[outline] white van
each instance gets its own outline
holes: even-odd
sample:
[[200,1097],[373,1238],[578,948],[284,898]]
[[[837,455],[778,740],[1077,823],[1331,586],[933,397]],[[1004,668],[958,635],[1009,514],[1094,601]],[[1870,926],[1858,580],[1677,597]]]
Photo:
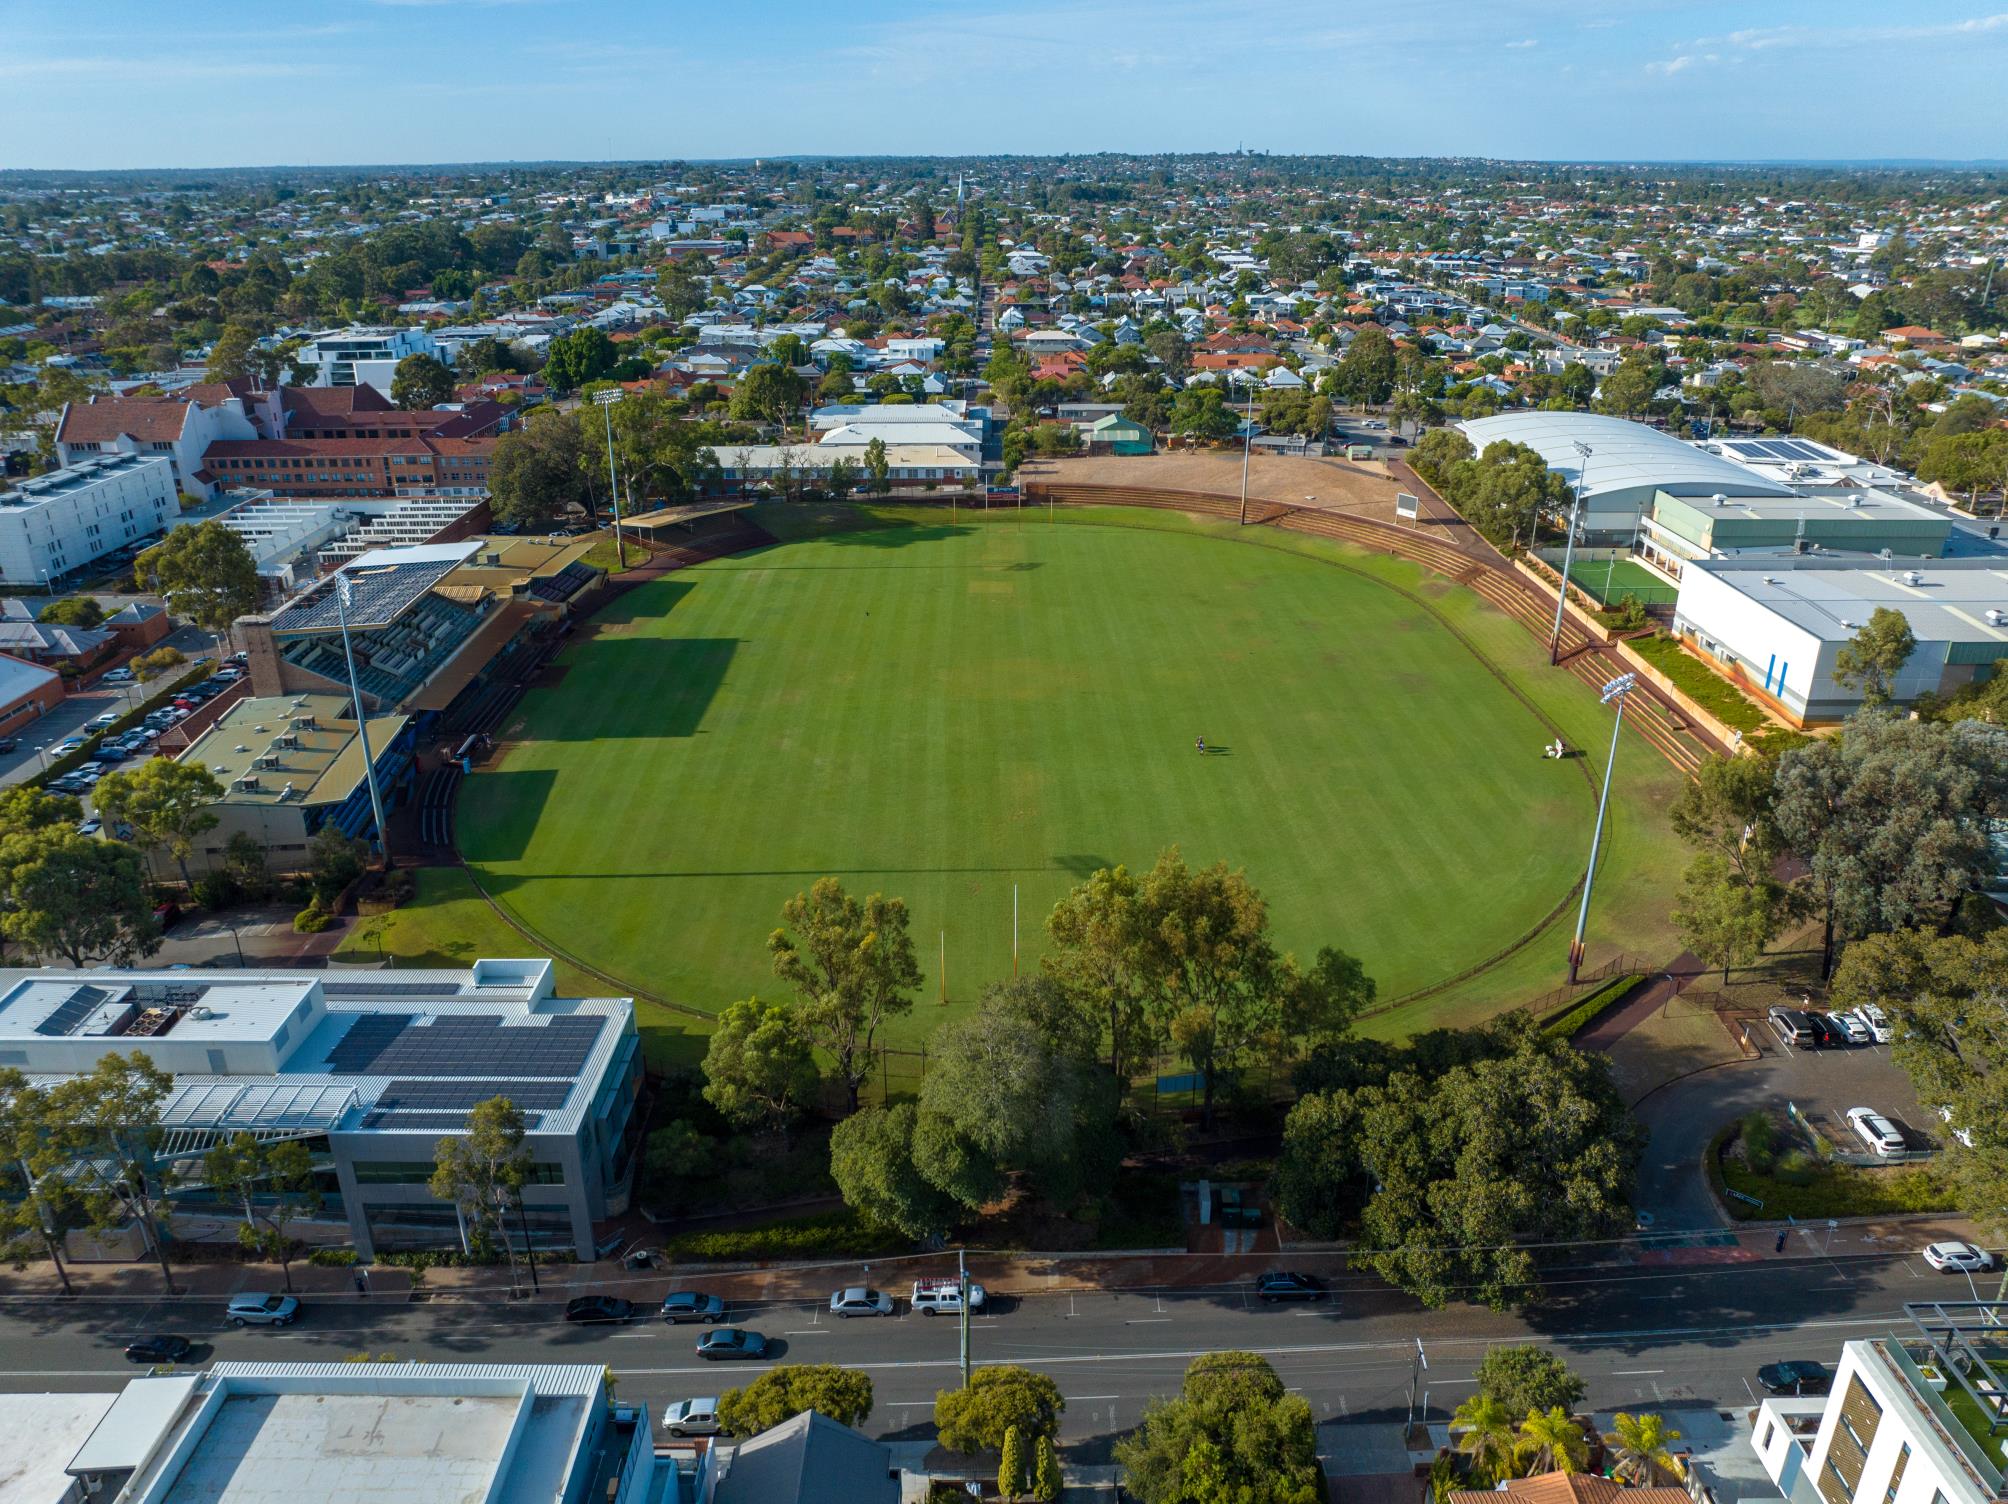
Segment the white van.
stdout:
[[[929,1317],[938,1313],[959,1314],[961,1310],[960,1286],[956,1277],[938,1279],[918,1280],[912,1284],[911,1308]],[[983,1307],[985,1300],[984,1288],[973,1282],[969,1286],[969,1307],[972,1312]]]

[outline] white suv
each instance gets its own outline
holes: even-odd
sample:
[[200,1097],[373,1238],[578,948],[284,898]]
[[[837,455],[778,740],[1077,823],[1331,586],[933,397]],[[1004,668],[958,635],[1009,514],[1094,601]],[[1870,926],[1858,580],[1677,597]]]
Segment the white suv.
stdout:
[[[911,1308],[929,1317],[939,1313],[958,1314],[961,1309],[960,1285],[956,1278],[916,1280],[912,1285]],[[981,1285],[973,1282],[969,1286],[969,1308],[973,1311],[982,1309],[986,1295]]]
[[298,1317],[299,1301],[292,1296],[247,1292],[232,1297],[227,1308],[227,1318],[235,1326],[242,1327],[250,1324],[288,1326]]
[[1849,1110],[1846,1116],[1857,1136],[1878,1156],[1889,1156],[1902,1151],[1906,1145],[1903,1135],[1887,1118],[1867,1107],[1857,1107]]

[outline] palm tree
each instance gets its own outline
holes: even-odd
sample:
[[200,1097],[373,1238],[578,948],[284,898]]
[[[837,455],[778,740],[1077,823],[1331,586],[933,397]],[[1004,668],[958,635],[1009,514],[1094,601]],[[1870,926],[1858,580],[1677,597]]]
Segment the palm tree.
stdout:
[[1620,1480],[1640,1486],[1652,1485],[1660,1475],[1683,1476],[1682,1467],[1669,1445],[1681,1439],[1681,1432],[1668,1428],[1662,1416],[1655,1413],[1630,1414],[1619,1411],[1614,1418],[1614,1431],[1608,1439],[1616,1454],[1614,1473]]
[[1474,1394],[1458,1407],[1452,1418],[1452,1430],[1465,1429],[1457,1448],[1467,1456],[1474,1471],[1493,1481],[1511,1475],[1515,1449],[1514,1430],[1507,1411],[1497,1400],[1481,1394]]
[[1532,1409],[1519,1428],[1518,1452],[1529,1476],[1554,1471],[1572,1473],[1580,1470],[1587,1462],[1588,1450],[1582,1427],[1571,1420],[1563,1406],[1553,1406],[1545,1413]]

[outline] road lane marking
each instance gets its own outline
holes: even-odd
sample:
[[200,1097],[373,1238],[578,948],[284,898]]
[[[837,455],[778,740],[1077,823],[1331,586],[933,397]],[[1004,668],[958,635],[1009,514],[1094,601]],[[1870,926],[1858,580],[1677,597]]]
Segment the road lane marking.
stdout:
[[1613,1371],[1611,1377],[1637,1376],[1647,1376],[1664,1374],[1665,1370],[1655,1369],[1653,1370],[1635,1370]]
[[784,1330],[783,1335],[831,1335],[830,1329],[824,1328],[811,1328],[809,1329],[800,1329]]
[[1150,1318],[1138,1318],[1125,1320],[1124,1325],[1151,1324],[1169,1324],[1173,1318],[1167,1317],[1154,1317]]
[[1089,1402],[1120,1399],[1121,1395],[1111,1394],[1104,1394],[1100,1395],[1075,1395],[1070,1397],[1079,1402]]

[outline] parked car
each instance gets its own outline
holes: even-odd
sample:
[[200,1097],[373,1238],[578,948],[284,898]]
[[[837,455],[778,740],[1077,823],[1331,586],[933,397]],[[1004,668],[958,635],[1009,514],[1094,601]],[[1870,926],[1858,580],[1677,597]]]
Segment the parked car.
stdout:
[[177,1335],[160,1334],[138,1339],[128,1344],[123,1351],[128,1362],[154,1364],[171,1364],[186,1361],[194,1351],[194,1345],[187,1339]]
[[1774,1006],[1769,1011],[1768,1016],[1771,1027],[1781,1041],[1789,1046],[1805,1049],[1817,1048],[1819,1036],[1809,1015],[1788,1007]]
[[727,1305],[718,1296],[700,1292],[686,1291],[671,1294],[662,1301],[661,1316],[669,1324],[692,1322],[715,1324],[727,1315]]
[[0,738],[0,753],[11,752],[17,750],[20,744],[18,738]]
[[1952,1240],[1931,1244],[1923,1250],[1922,1257],[1929,1267],[1942,1272],[1960,1272],[1971,1273],[1986,1272],[1994,1266],[1992,1256],[1986,1251],[1963,1241]]
[[94,730],[104,730],[114,725],[122,717],[118,711],[108,711],[93,717],[86,723],[87,727]]
[[1815,1032],[1818,1046],[1822,1048],[1843,1048],[1847,1043],[1846,1037],[1839,1028],[1827,1015],[1817,1012],[1811,1012],[1805,1015]]
[[1874,1041],[1873,1034],[1865,1022],[1852,1013],[1836,1013],[1824,1015],[1827,1021],[1836,1028],[1849,1045],[1867,1045]]
[[94,817],[80,822],[76,827],[76,832],[79,836],[90,837],[97,835],[102,828],[101,821]]
[[1900,1130],[1884,1116],[1867,1107],[1857,1107],[1848,1110],[1846,1117],[1854,1132],[1873,1153],[1879,1156],[1887,1156],[1901,1152],[1905,1146],[1905,1140]]
[[1769,1393],[1777,1395],[1823,1395],[1831,1388],[1832,1374],[1822,1363],[1808,1360],[1792,1360],[1764,1365],[1757,1372],[1758,1381]]
[[133,682],[135,676],[132,670],[126,667],[119,667],[108,671],[102,677],[101,682],[108,684],[125,684]]
[[662,1428],[673,1438],[720,1435],[723,1429],[717,1417],[717,1400],[714,1396],[671,1402],[664,1410]]
[[1291,1271],[1270,1271],[1261,1275],[1256,1282],[1257,1297],[1266,1303],[1276,1303],[1288,1301],[1312,1301],[1322,1299],[1327,1291],[1323,1282],[1312,1276]]
[[581,1296],[569,1301],[565,1309],[565,1321],[575,1323],[617,1323],[626,1321],[635,1313],[633,1303],[622,1298],[608,1296]]
[[[960,1284],[956,1277],[916,1280],[912,1284],[911,1308],[930,1318],[938,1313],[959,1314],[962,1308]],[[980,1310],[985,1304],[985,1293],[981,1285],[971,1281],[969,1288],[969,1310]]]
[[896,1304],[890,1295],[864,1286],[846,1288],[833,1293],[829,1303],[830,1311],[841,1318],[861,1316],[887,1316],[893,1314]]
[[700,1338],[695,1349],[698,1356],[707,1360],[722,1360],[748,1358],[758,1359],[766,1356],[768,1344],[764,1336],[748,1329],[726,1327],[713,1329]]
[[1854,1015],[1868,1030],[1873,1041],[1877,1043],[1888,1043],[1894,1040],[1894,1029],[1888,1017],[1880,1007],[1874,1004],[1866,1004],[1854,1010]]
[[178,904],[171,900],[164,900],[154,907],[153,916],[157,925],[164,931],[178,921],[182,914]]
[[59,758],[65,755],[81,750],[87,743],[88,737],[72,735],[59,743],[52,750],[52,756]]
[[296,1320],[300,1308],[298,1300],[291,1296],[247,1291],[232,1297],[227,1308],[227,1319],[235,1326],[257,1325],[288,1326]]

